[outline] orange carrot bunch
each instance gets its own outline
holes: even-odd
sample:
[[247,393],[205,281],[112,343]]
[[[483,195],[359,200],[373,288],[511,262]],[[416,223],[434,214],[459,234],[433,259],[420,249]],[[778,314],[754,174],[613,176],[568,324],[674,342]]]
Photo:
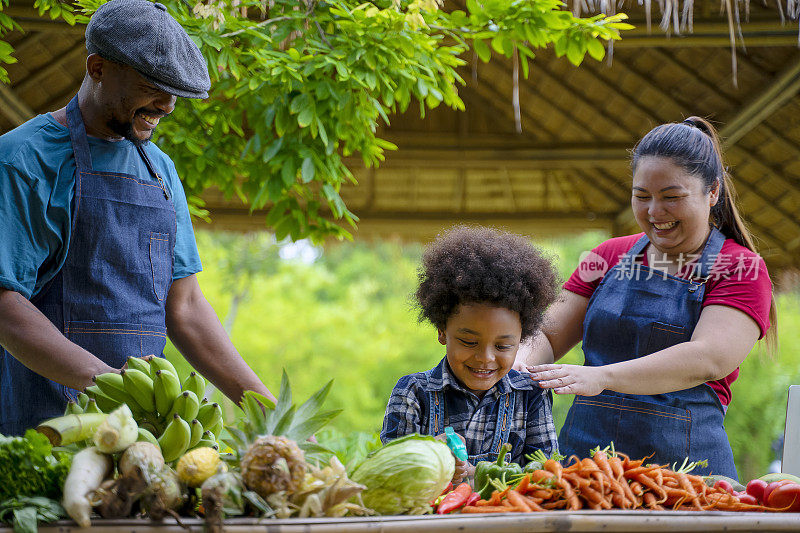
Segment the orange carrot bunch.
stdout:
[[512,487],[494,491],[489,500],[481,500],[462,509],[462,513],[495,513],[544,511],[558,509],[574,510],[585,509],[616,509],[754,511],[777,511],[786,510],[742,503],[737,497],[719,488],[708,487],[701,476],[673,470],[661,465],[644,464],[646,459],[632,460],[623,453],[607,454],[604,450],[596,449],[592,458],[580,459],[572,455],[569,466],[563,467],[558,461],[548,460],[543,463],[542,469],[526,474]]

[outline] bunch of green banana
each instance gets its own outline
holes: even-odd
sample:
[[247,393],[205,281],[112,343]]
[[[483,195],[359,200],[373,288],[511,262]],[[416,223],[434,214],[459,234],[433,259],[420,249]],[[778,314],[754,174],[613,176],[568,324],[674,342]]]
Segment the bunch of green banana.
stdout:
[[130,357],[124,370],[98,375],[93,378],[94,384],[67,405],[67,414],[86,412],[110,412],[123,403],[129,407],[139,426],[139,440],[158,444],[166,461],[177,461],[187,450],[203,446],[216,447],[223,427],[222,410],[219,404],[209,402],[204,396],[206,385],[204,378],[193,371],[181,382],[173,365],[165,359],[156,357],[149,360]]

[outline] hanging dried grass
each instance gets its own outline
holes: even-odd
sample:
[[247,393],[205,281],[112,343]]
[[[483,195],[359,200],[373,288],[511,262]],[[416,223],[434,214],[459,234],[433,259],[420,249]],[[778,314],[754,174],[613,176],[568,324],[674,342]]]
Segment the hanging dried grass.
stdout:
[[[684,0],[681,7],[681,0],[656,0],[662,17],[658,26],[667,34],[693,33],[693,26],[694,0]],[[737,78],[736,38],[738,34],[739,45],[746,51],[741,25],[740,4],[744,4],[745,21],[749,20],[750,8],[750,0],[721,0],[720,7],[721,14],[725,15],[728,21],[731,53],[733,86],[738,87]],[[572,11],[575,16],[580,16],[585,13],[590,14],[602,13],[608,15],[615,14],[618,8],[624,8],[625,0],[572,0]],[[800,0],[786,0],[786,8],[784,12],[782,0],[774,0],[783,25],[787,17],[791,20],[797,20],[800,16]],[[651,30],[652,10],[653,0],[638,0],[638,5],[644,6],[648,34]],[[613,41],[608,42],[608,59],[610,65],[613,54]],[[798,31],[798,47],[800,47],[800,25]],[[766,5],[768,0],[763,0]]]

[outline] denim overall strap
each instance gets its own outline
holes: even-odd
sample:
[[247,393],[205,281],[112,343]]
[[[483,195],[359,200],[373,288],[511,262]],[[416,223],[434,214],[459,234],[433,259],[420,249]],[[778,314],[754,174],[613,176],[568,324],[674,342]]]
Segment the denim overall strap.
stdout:
[[[723,425],[724,411],[715,392],[706,383],[688,389],[653,395],[636,395],[605,391],[596,396],[575,398],[559,437],[562,453],[584,457],[597,445],[604,446],[613,441],[617,450],[637,459],[653,454],[649,461],[660,464],[706,459],[709,466],[698,472],[720,474],[737,478],[733,457]],[[697,265],[698,280],[678,278],[634,262],[649,242],[645,236],[639,240],[619,263],[608,271],[590,299],[583,326],[583,346],[586,366],[599,366],[635,359],[690,340],[701,313],[706,278],[726,238],[713,227]]]
[[497,424],[495,428],[493,440],[489,452],[474,456],[470,456],[470,461],[473,465],[480,461],[492,461],[496,460],[503,445],[508,442],[513,418],[515,404],[515,396],[512,390],[502,395],[498,400]]
[[[122,367],[129,356],[161,355],[166,342],[165,309],[166,297],[172,281],[174,244],[177,228],[175,210],[148,159],[144,160],[152,176],[141,177],[121,172],[94,171],[82,117],[76,96],[67,106],[67,120],[76,163],[75,186],[72,204],[72,224],[65,263],[52,282],[30,301],[69,339],[116,369]],[[78,392],[30,371],[3,349],[0,353],[0,433],[7,435],[21,434],[44,419],[62,414],[68,399],[74,398]],[[145,158],[146,154],[142,148],[139,152]]]
[[444,423],[444,400],[442,392],[439,390],[433,390],[428,392],[429,404],[429,434],[435,436],[444,433],[445,424]]
[[[497,421],[491,446],[489,452],[475,455],[469,454],[468,461],[474,465],[479,461],[496,460],[502,445],[508,442],[513,418],[515,394],[511,391],[502,395],[497,402],[498,408]],[[428,426],[430,435],[436,436],[444,432],[446,425],[444,418],[444,396],[440,390],[433,390],[428,392],[429,414]]]

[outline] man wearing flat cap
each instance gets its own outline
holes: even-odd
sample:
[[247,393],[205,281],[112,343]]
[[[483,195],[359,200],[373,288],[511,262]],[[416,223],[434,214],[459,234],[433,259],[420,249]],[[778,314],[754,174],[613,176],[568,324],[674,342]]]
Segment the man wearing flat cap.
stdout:
[[0,434],[19,435],[44,419],[62,414],[68,400],[91,383],[94,375],[121,369],[129,356],[163,355],[167,335],[192,365],[235,402],[246,389],[272,396],[236,351],[200,289],[195,275],[201,268],[184,192],[171,159],[149,140],[158,123],[173,111],[177,97],[206,98],[210,85],[206,63],[196,45],[162,5],[145,0],[113,0],[99,7],[86,28],[86,74],[78,93],[65,108],[38,116],[0,137],[0,311]]

